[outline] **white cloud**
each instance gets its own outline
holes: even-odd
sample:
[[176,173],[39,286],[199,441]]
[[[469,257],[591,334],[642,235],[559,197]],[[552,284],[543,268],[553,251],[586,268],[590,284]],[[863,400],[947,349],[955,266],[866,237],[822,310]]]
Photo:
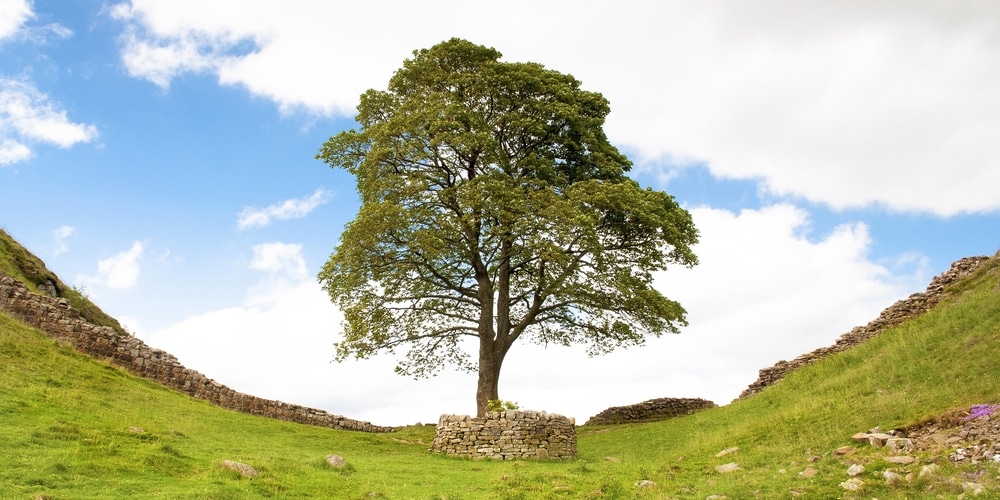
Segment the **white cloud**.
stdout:
[[68,251],[68,244],[66,240],[75,233],[75,229],[71,226],[65,225],[60,227],[53,232],[54,246],[53,255],[57,256]]
[[320,114],[351,115],[362,90],[382,87],[409,52],[457,35],[501,50],[508,60],[532,60],[581,78],[586,88],[601,91],[613,103],[607,129],[614,142],[638,152],[645,162],[704,162],[719,177],[757,179],[772,193],[808,198],[838,208],[882,204],[894,210],[915,210],[947,215],[1000,209],[1000,145],[993,134],[1000,126],[1000,94],[993,89],[1000,78],[1000,59],[994,56],[1000,33],[1000,2],[802,2],[778,0],[751,3],[631,0],[613,3],[508,1],[503,7],[454,1],[325,3],[309,2],[218,2],[137,0],[113,10],[126,27],[121,55],[131,74],[163,86],[183,72],[211,72],[222,85],[236,85],[273,101],[284,111],[302,108]]
[[32,154],[30,144],[36,142],[52,144],[65,148],[70,147],[79,142],[89,142],[99,136],[95,125],[81,124],[70,121],[65,110],[60,109],[50,102],[47,96],[38,91],[30,82],[0,78],[0,166],[27,160]]
[[4,0],[0,2],[0,42],[15,35],[21,28],[25,22],[33,17],[32,6],[28,0]]
[[[629,404],[656,397],[702,397],[725,405],[756,379],[757,370],[834,342],[839,335],[876,317],[880,310],[927,283],[918,283],[908,257],[900,260],[896,275],[866,257],[871,240],[863,224],[844,225],[822,235],[812,235],[805,212],[787,204],[736,213],[701,207],[691,211],[703,237],[696,249],[702,263],[692,269],[672,269],[658,277],[657,286],[688,309],[690,325],[679,334],[652,340],[645,346],[588,359],[582,348],[546,348],[523,342],[511,349],[501,379],[501,398],[517,401],[524,407],[571,415],[582,420],[610,406]],[[395,357],[389,353],[370,360],[331,364],[342,316],[316,282],[304,275],[293,281],[271,274],[251,289],[243,305],[202,313],[144,336],[144,340],[179,357],[182,363],[235,389],[263,397],[312,406],[359,419],[394,425],[433,421],[442,413],[474,412],[475,375],[448,371],[432,379],[415,381],[393,374]],[[270,244],[256,247],[252,269],[273,272],[298,269],[299,245]]]
[[82,276],[82,281],[115,289],[126,289],[134,287],[138,281],[140,270],[140,265],[139,261],[144,251],[144,245],[137,240],[129,250],[120,252],[113,256],[99,261],[97,265],[97,274],[93,276]]
[[277,242],[260,244],[253,247],[253,258],[250,264],[250,269],[286,276],[298,280],[304,279],[308,274],[305,261],[301,254],[302,250],[302,244],[289,244]]
[[306,198],[291,199],[263,208],[247,207],[239,214],[237,224],[238,229],[269,226],[273,220],[297,219],[306,217],[312,210],[329,201],[331,196],[329,192],[321,188]]
[[31,157],[31,151],[26,145],[4,137],[0,142],[0,166],[7,165],[23,161]]

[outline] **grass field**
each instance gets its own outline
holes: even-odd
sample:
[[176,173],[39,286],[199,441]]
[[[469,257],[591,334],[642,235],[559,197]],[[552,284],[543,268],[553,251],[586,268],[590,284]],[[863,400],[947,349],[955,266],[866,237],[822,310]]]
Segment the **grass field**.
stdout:
[[[899,466],[884,462],[884,451],[852,443],[850,435],[874,427],[895,428],[973,404],[1000,402],[1000,260],[996,259],[955,288],[950,298],[930,312],[853,349],[801,369],[754,397],[690,416],[657,423],[578,428],[579,457],[575,460],[498,462],[464,460],[428,453],[433,427],[413,427],[389,434],[365,434],[293,424],[227,411],[161,387],[84,356],[0,313],[0,499],[186,498],[493,499],[576,498],[612,499],[706,498],[717,494],[732,498],[959,498],[964,473],[987,488],[978,498],[1000,498],[1000,463],[956,466],[939,459],[940,476],[889,486],[880,477],[886,468],[916,472],[921,465]],[[846,460],[831,453],[845,444],[859,449],[850,459],[866,464],[865,489],[855,494],[838,486],[848,478]],[[261,474],[248,479],[220,465],[226,459],[254,466]],[[348,465],[337,470],[324,462],[327,454],[345,456]],[[715,466],[735,462],[740,470],[720,474]],[[718,458],[715,454],[733,446],[740,450]],[[799,475],[809,466],[817,470],[813,478]],[[642,479],[656,483],[650,488],[635,486]],[[922,464],[936,457],[920,455]]]

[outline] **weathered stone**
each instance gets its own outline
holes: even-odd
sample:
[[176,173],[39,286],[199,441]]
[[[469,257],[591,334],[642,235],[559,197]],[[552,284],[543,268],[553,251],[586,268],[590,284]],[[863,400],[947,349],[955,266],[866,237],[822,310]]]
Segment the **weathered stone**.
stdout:
[[244,477],[256,477],[260,473],[254,468],[247,464],[230,460],[225,460],[222,462],[222,466],[237,472]]
[[856,448],[849,446],[843,446],[833,450],[833,454],[837,456],[851,456],[856,452]]
[[983,494],[985,489],[981,484],[973,482],[962,482],[962,490],[965,492],[972,493],[972,495],[977,496]]
[[918,477],[923,478],[932,476],[936,474],[939,467],[937,464],[929,464],[921,467],[919,472]]
[[851,439],[858,442],[868,442],[869,440],[869,433],[861,432],[862,433],[857,433],[853,435],[852,435]]
[[889,439],[886,443],[886,445],[889,450],[893,452],[901,452],[912,451],[914,448],[913,442],[909,439],[905,438],[894,438]]
[[898,464],[905,465],[914,463],[917,460],[911,456],[889,456],[884,458],[886,461],[894,464]]
[[656,485],[656,483],[652,481],[648,480],[640,480],[635,483],[635,486],[641,488],[654,488]]
[[715,455],[718,458],[722,457],[729,454],[739,451],[739,447],[731,447],[721,451]]
[[329,465],[333,467],[338,468],[345,466],[347,462],[345,458],[334,454],[330,454],[325,457],[326,461]]
[[839,484],[842,489],[849,491],[860,491],[864,487],[864,483],[861,479],[857,478],[852,478]]
[[732,462],[726,464],[720,465],[715,467],[715,470],[720,473],[727,473],[739,470],[742,468],[736,463]]
[[896,472],[891,470],[885,470],[882,475],[886,482],[891,485],[904,481],[904,476],[903,476]]
[[847,475],[852,476],[850,477],[855,477],[864,473],[866,468],[860,464],[852,464],[847,470]]
[[868,439],[871,446],[876,448],[880,448],[885,446],[887,442],[891,437],[890,435],[883,433],[873,433],[868,435]]
[[810,478],[814,477],[819,473],[818,469],[812,467],[808,467],[798,474],[801,475],[799,476],[806,478]]

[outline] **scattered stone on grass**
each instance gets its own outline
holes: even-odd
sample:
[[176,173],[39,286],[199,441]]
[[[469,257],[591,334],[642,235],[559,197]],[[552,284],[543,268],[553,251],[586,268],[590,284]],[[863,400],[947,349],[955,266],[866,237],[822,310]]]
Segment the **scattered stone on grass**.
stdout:
[[909,439],[905,438],[892,438],[887,441],[887,446],[890,451],[897,452],[908,452],[914,450],[914,446],[913,442]]
[[740,466],[734,462],[721,465],[715,467],[716,471],[720,473],[727,473],[739,470],[741,470]]
[[330,454],[325,457],[326,461],[329,465],[333,467],[338,468],[342,467],[346,465],[346,459],[338,455]]
[[236,471],[244,477],[256,477],[259,473],[256,469],[249,465],[243,463],[230,460],[224,460],[222,463],[223,466],[229,469]]
[[853,478],[846,481],[840,483],[840,486],[844,489],[848,491],[860,491],[864,487],[864,483],[861,479],[857,478]]
[[917,476],[921,478],[925,477],[929,477],[936,474],[939,467],[937,464],[930,464],[922,466]]
[[888,485],[892,485],[904,480],[903,476],[896,472],[891,470],[885,470],[882,475]]
[[731,447],[721,451],[715,455],[718,458],[738,451],[740,447]]
[[864,473],[866,468],[860,464],[852,464],[847,470],[847,475],[852,476],[850,477],[855,477]]
[[806,469],[799,473],[800,476],[806,478],[810,478],[814,477],[818,474],[818,470],[815,468],[811,467],[807,467]]
[[129,426],[128,429],[129,432],[137,434],[143,434],[145,430],[140,427],[134,426]]
[[856,451],[855,447],[849,446],[843,446],[838,448],[833,451],[834,455],[839,456],[848,456],[853,455]]
[[980,484],[973,482],[962,482],[962,488],[964,492],[970,493],[975,496],[980,495],[984,493],[984,487]]
[[656,485],[656,483],[652,481],[648,480],[640,480],[635,483],[635,486],[641,488],[654,488]]
[[899,456],[891,456],[885,457],[885,461],[895,464],[906,465],[914,463],[916,461],[915,457],[909,456],[905,456],[901,455]]

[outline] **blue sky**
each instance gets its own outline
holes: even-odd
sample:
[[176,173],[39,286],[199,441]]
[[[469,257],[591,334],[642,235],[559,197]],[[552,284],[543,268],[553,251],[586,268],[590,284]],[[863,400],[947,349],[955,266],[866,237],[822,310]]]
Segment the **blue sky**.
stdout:
[[581,349],[519,345],[510,352],[501,379],[501,396],[528,407],[585,419],[605,408],[657,397],[703,397],[725,405],[755,379],[758,369],[825,345],[925,284],[959,257],[997,253],[1000,235],[1000,6],[991,3],[879,2],[704,2],[528,3],[407,2],[83,1],[0,0],[0,225],[148,343],[177,355],[183,363],[238,390],[385,424],[435,421],[439,414],[474,411],[474,376],[449,372],[422,382],[395,376],[392,354],[366,361],[331,364],[340,317],[314,279],[358,205],[352,178],[313,159],[327,137],[353,125],[352,111],[362,90],[382,87],[411,51],[457,36],[501,50],[507,60],[531,60],[573,75],[612,102],[606,133],[637,164],[633,174],[641,183],[670,192],[691,211],[702,234],[697,268],[670,270],[658,277],[658,287],[688,308],[690,324],[680,335],[650,341],[646,347],[588,359]]

